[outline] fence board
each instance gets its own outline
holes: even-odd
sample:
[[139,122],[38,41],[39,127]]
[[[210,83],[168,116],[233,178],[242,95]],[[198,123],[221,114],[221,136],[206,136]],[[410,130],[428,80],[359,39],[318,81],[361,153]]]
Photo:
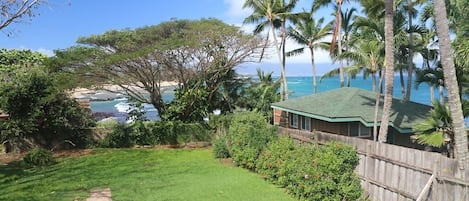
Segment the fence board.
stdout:
[[283,128],[279,128],[279,132],[301,141],[324,144],[332,140],[350,144],[355,147],[359,155],[359,164],[356,169],[356,171],[361,180],[361,184],[364,189],[371,200],[412,200],[416,199],[432,174],[433,172],[437,178],[432,184],[429,191],[426,196],[427,200],[431,201],[448,200],[458,200],[469,201],[468,188],[469,190],[469,167],[464,170],[460,170],[457,161],[446,157],[440,154],[418,150],[387,144],[379,143],[369,140],[338,135],[321,132],[313,133]]

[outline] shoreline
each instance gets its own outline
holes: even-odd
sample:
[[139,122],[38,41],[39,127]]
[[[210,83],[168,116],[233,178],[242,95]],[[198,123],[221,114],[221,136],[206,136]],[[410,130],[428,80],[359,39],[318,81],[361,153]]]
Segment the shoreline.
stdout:
[[[120,86],[116,85],[108,84],[104,84],[106,85],[99,86],[92,88],[77,88],[73,89],[68,92],[71,97],[77,99],[88,99],[91,101],[108,101],[126,97],[123,90]],[[164,81],[160,83],[160,88],[164,90],[164,89],[169,88],[175,88],[180,84],[175,81]],[[134,85],[125,85],[125,87],[133,88],[139,91],[147,93],[141,88]]]

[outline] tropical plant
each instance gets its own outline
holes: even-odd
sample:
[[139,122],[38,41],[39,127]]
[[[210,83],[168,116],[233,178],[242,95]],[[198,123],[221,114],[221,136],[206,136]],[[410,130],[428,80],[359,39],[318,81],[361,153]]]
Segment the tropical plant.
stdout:
[[251,111],[256,111],[264,115],[268,122],[273,122],[273,115],[271,107],[270,107],[272,103],[280,101],[279,88],[281,83],[280,80],[273,80],[272,72],[266,73],[259,68],[257,70],[257,76],[258,76],[256,80],[252,80],[249,86],[243,89],[243,97],[240,103],[241,107]]
[[424,121],[418,124],[413,126],[413,130],[415,130],[415,135],[411,136],[416,142],[423,145],[427,145],[435,147],[442,147],[446,145],[447,152],[449,156],[454,156],[453,147],[454,149],[454,133],[452,128],[452,124],[451,115],[448,105],[440,103],[436,101],[432,103],[433,107],[428,118]]
[[[272,33],[272,37],[274,41],[274,47],[279,58],[281,74],[281,88],[280,92],[282,100],[288,99],[288,88],[286,78],[285,56],[286,56],[285,52],[287,33],[287,21],[297,21],[299,17],[304,15],[304,13],[294,13],[292,12],[299,0],[289,0],[288,3],[283,0],[246,0],[242,8],[252,8],[253,12],[252,14],[245,18],[244,23],[253,23],[257,24],[254,33],[259,34],[268,26],[270,30],[268,30],[263,52],[267,46],[269,39],[270,32]],[[276,32],[279,28],[281,31],[281,40],[279,44],[278,39]],[[262,53],[260,59],[264,58]]]
[[297,23],[296,23],[294,27],[290,26],[288,29],[288,33],[291,38],[295,41],[304,46],[287,52],[287,56],[292,56],[304,53],[304,49],[308,48],[310,51],[313,79],[313,93],[317,93],[316,74],[316,68],[314,56],[315,49],[319,48],[324,49],[328,47],[328,44],[322,40],[329,35],[330,35],[331,23],[329,23],[323,26],[324,18],[320,18],[317,22],[313,17],[313,12],[311,12],[309,17],[301,20]]
[[[334,52],[336,47],[338,51],[337,54],[339,58],[343,51],[342,44],[342,36],[341,38],[342,30],[342,5],[344,1],[345,0],[335,0],[335,20],[333,28],[332,39],[330,47],[330,50],[331,56]],[[319,0],[313,2],[312,8],[311,10],[315,11],[320,8],[327,5],[331,2],[334,2],[334,0]],[[339,71],[340,87],[345,87],[344,72],[343,63],[342,59],[339,59]],[[336,46],[337,43],[337,48]]]
[[393,95],[394,73],[394,42],[393,19],[394,15],[393,6],[393,0],[386,0],[385,3],[385,56],[385,88],[383,108],[382,113],[381,124],[379,132],[378,141],[381,142],[386,142],[387,138],[389,121],[390,112],[392,104]]
[[452,125],[454,133],[455,147],[456,151],[455,156],[459,163],[460,168],[464,169],[467,165],[468,145],[468,139],[463,116],[462,106],[459,93],[455,67],[450,44],[449,28],[447,23],[448,19],[446,13],[446,6],[444,0],[433,0],[434,8],[434,12],[438,38],[439,38],[439,45],[443,70],[444,78],[448,96],[448,102],[452,119]]

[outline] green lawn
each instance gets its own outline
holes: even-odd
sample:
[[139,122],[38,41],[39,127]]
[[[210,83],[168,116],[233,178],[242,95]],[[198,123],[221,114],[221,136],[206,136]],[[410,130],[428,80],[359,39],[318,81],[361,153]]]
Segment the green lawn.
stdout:
[[94,150],[93,154],[75,158],[68,158],[62,159],[55,165],[41,169],[26,169],[18,165],[0,165],[0,200],[85,200],[89,195],[90,189],[101,187],[111,187],[113,200],[178,200],[183,201],[187,200],[216,201],[232,200],[245,201],[251,200],[255,201],[294,200],[284,190],[270,184],[257,175],[244,169],[225,164],[213,158],[211,150],[205,149],[162,149],[158,150],[146,149],[116,149]]

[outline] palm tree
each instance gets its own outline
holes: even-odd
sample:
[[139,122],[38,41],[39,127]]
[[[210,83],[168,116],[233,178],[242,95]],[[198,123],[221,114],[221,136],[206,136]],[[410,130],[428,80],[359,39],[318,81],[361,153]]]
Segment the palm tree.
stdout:
[[417,90],[419,86],[419,85],[423,83],[427,83],[429,85],[430,89],[430,94],[431,102],[435,101],[434,100],[434,87],[437,86],[439,87],[439,100],[440,104],[443,104],[444,100],[443,92],[444,90],[444,79],[443,75],[442,68],[438,67],[434,68],[428,68],[416,69],[415,74],[416,72],[415,87]]
[[385,86],[385,90],[384,99],[381,122],[378,141],[381,142],[387,142],[387,135],[389,122],[390,110],[392,106],[393,91],[394,75],[394,42],[393,19],[394,15],[393,4],[393,0],[386,0],[385,3],[385,81],[386,79]]
[[[345,0],[335,0],[336,11],[335,12],[335,20],[332,39],[330,48],[330,53],[333,54],[336,47],[336,42],[337,44],[338,53],[339,57],[341,55],[343,50],[342,49],[341,31],[342,25],[342,13],[341,15],[342,5],[344,1]],[[341,59],[339,59],[339,71],[340,87],[344,87],[345,86],[344,73],[343,63]],[[333,0],[316,0],[318,1],[314,1],[312,8],[314,11],[328,4],[332,1],[335,1]]]
[[[281,92],[282,100],[288,99],[288,90],[286,78],[285,65],[285,52],[287,32],[286,28],[286,24],[288,20],[295,21],[303,13],[292,13],[292,11],[296,5],[298,0],[291,0],[287,3],[283,0],[246,0],[242,8],[253,8],[253,13],[244,20],[244,23],[257,23],[254,33],[257,34],[261,33],[265,28],[266,26],[270,27],[270,31],[272,35],[274,41],[274,45],[279,59],[281,71],[281,79],[282,83],[281,88]],[[276,32],[277,28],[281,30],[281,41],[279,44]],[[264,46],[264,50],[266,48],[269,37],[269,31],[266,40],[266,45]],[[260,59],[262,60],[263,52]]]
[[424,121],[418,124],[413,126],[413,130],[417,132],[411,137],[418,143],[424,145],[428,145],[434,147],[442,147],[446,145],[448,156],[453,157],[454,155],[454,134],[453,130],[451,126],[452,123],[451,114],[448,106],[444,104],[437,102],[433,102],[433,108],[430,113],[430,117],[429,117]]
[[366,78],[371,74],[372,82],[372,91],[377,91],[377,82],[376,75],[381,69],[382,64],[384,63],[384,59],[381,53],[383,49],[383,43],[374,39],[370,38],[368,41],[362,40],[357,41],[354,49],[351,51],[344,52],[341,57],[341,58],[353,61],[353,65],[346,67],[347,71],[354,69],[363,72],[364,78]]
[[463,115],[457,80],[456,73],[450,42],[449,30],[446,13],[446,6],[444,0],[433,0],[434,8],[435,22],[437,33],[439,40],[439,45],[446,89],[447,89],[449,107],[450,109],[452,121],[452,125],[454,133],[456,154],[455,155],[459,163],[460,169],[465,169],[468,151],[468,141]]
[[[348,8],[345,12],[341,12],[342,24],[342,28],[344,32],[344,34],[342,38],[345,52],[348,52],[350,49],[350,40],[352,36],[353,30],[355,26],[354,21],[356,17],[353,12],[357,12],[355,8],[351,8],[350,11]],[[344,68],[344,72],[345,70],[347,75],[347,82],[346,86],[350,88],[350,83],[351,77],[350,72],[348,72]],[[346,65],[349,66],[350,64],[350,60],[346,59]]]
[[308,48],[310,51],[313,79],[313,85],[314,93],[317,93],[316,74],[316,69],[314,56],[315,49],[319,47],[325,49],[328,45],[327,43],[320,41],[330,34],[331,22],[323,26],[324,18],[320,18],[317,22],[313,19],[313,15],[312,11],[309,18],[300,21],[293,27],[289,27],[288,32],[290,37],[298,43],[305,46],[293,50],[289,52],[287,52],[287,56],[291,56],[301,54],[304,52],[304,49]]

